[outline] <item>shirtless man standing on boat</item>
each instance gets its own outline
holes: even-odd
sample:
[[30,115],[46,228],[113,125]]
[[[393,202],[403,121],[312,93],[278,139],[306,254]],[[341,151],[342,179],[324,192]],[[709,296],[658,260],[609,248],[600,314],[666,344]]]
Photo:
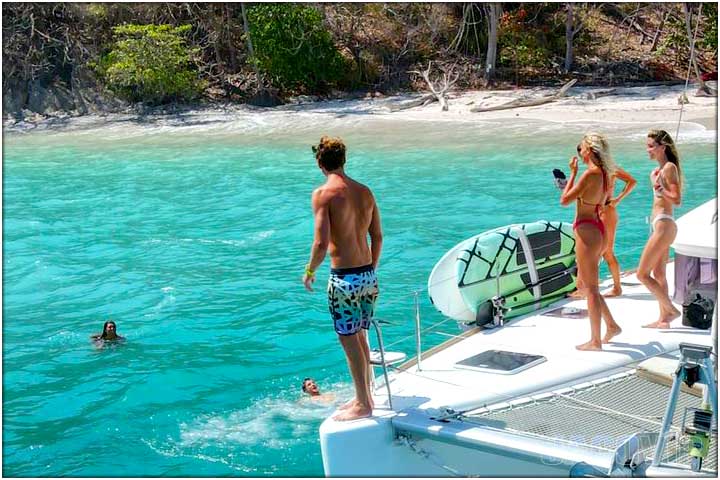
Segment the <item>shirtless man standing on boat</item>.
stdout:
[[311,249],[310,261],[306,266],[303,282],[307,290],[311,292],[316,270],[322,263],[327,252],[330,256],[331,270],[327,289],[329,306],[335,329],[345,353],[355,389],[355,398],[340,408],[341,412],[332,418],[337,421],[344,421],[367,417],[372,414],[373,404],[370,385],[370,354],[367,336],[379,290],[375,273],[381,253],[382,233],[379,211],[371,190],[366,186],[350,178],[344,171],[346,148],[341,139],[323,136],[318,145],[313,147],[318,166],[327,178],[325,183],[312,193],[312,207],[314,215],[314,239]]

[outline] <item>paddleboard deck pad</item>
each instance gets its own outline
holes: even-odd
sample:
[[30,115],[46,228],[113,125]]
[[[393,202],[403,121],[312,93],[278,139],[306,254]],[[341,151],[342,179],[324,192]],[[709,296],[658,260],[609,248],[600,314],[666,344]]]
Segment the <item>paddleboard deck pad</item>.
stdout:
[[476,324],[481,325],[492,321],[493,310],[491,300],[495,296],[505,297],[505,318],[516,317],[544,307],[575,289],[575,242],[571,223],[556,221],[538,221],[531,223],[510,225],[494,229],[472,238],[460,249],[456,259],[457,288],[467,308],[474,314]]

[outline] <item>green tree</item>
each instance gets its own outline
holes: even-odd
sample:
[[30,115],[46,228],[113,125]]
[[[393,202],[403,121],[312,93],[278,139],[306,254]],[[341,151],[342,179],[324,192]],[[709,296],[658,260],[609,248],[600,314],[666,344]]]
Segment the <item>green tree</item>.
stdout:
[[180,100],[191,100],[199,96],[203,88],[203,82],[199,81],[192,59],[199,51],[186,45],[185,36],[191,29],[190,25],[175,27],[168,25],[143,25],[127,24],[112,28],[116,39],[113,49],[102,59],[99,69],[110,89],[131,101],[142,101],[154,105]]
[[273,84],[286,91],[322,91],[333,85],[343,84],[345,80],[344,60],[334,45],[331,35],[323,26],[321,13],[312,7],[301,4],[283,3],[268,3],[255,5],[248,9],[248,22],[255,51],[253,61],[271,80]]
[[701,29],[702,34],[699,42],[699,46],[712,51],[714,50],[716,56],[718,47],[718,32],[717,28],[718,16],[718,5],[714,3],[701,3],[704,24],[702,24]]
[[506,67],[512,67],[515,73],[515,82],[519,85],[519,76],[521,71],[528,68],[541,68],[550,64],[551,55],[547,47],[538,40],[538,32],[529,25],[527,10],[522,6],[516,10],[504,12],[500,18],[499,53],[499,64]]

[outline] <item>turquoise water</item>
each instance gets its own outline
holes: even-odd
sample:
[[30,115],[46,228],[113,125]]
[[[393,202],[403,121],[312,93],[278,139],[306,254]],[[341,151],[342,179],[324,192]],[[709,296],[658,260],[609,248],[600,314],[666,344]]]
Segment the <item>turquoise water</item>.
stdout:
[[[310,295],[299,283],[312,238],[309,192],[323,181],[308,147],[324,132],[343,136],[349,145],[348,173],[374,189],[381,211],[386,242],[379,272],[382,293],[377,315],[393,323],[384,329],[386,343],[412,354],[414,346],[412,292],[419,289],[424,326],[443,321],[423,292],[431,268],[444,252],[466,237],[503,224],[539,220],[572,220],[573,209],[560,207],[550,172],[553,167],[567,168],[567,159],[587,126],[531,123],[433,123],[387,120],[361,115],[314,116],[249,114],[226,123],[214,118],[180,124],[120,122],[67,130],[6,134],[4,141],[3,475],[10,476],[322,476],[322,465],[317,428],[334,407],[299,402],[301,379],[313,375],[324,391],[335,391],[341,401],[351,394],[349,374],[328,317],[322,288]],[[617,161],[641,182],[636,190],[622,205],[617,249],[623,268],[635,267],[648,230],[645,220],[652,199],[647,177],[653,165],[644,152],[644,134],[650,125],[606,126]],[[717,194],[716,134],[689,124],[681,137],[687,188],[681,214]],[[122,346],[98,350],[88,340],[110,316],[128,341]],[[427,348],[447,338],[430,331],[422,340]],[[327,261],[317,274],[322,285],[327,277]],[[449,321],[443,331],[454,332],[456,327]]]

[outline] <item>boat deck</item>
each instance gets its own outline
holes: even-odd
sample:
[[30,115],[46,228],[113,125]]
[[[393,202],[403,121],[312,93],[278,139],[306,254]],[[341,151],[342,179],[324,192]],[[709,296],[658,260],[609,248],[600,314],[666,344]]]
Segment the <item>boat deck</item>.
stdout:
[[[526,400],[511,407],[491,407],[463,417],[468,422],[551,440],[559,444],[575,445],[602,451],[613,452],[632,435],[641,432],[659,432],[671,387],[649,381],[629,372],[591,385],[581,386]],[[686,407],[698,408],[701,400],[696,396],[680,391],[670,430],[676,434],[666,445],[663,461],[689,466],[689,436],[681,434],[681,425]],[[717,449],[712,447],[703,464],[703,471],[717,472]],[[647,460],[654,456],[655,442],[647,439],[638,446]],[[710,444],[717,445],[717,429]]]
[[[589,340],[589,321],[586,313],[587,301],[578,299],[566,299],[524,318],[510,320],[504,327],[490,330],[478,330],[457,341],[450,341],[452,348],[439,348],[427,358],[422,358],[420,371],[412,361],[390,373],[390,381],[394,410],[399,411],[408,408],[464,411],[574,384],[582,381],[600,378],[625,370],[631,370],[638,363],[648,358],[677,350],[681,342],[711,345],[710,331],[699,330],[683,326],[680,319],[676,319],[670,329],[646,329],[641,326],[657,320],[659,313],[658,303],[633,274],[623,277],[623,293],[621,297],[607,299],[608,306],[623,331],[599,352],[578,351],[575,346]],[[546,358],[544,362],[514,374],[506,374],[457,368],[455,363],[490,349],[540,355]],[[374,392],[377,409],[387,407],[386,389],[379,384]],[[672,293],[673,266],[672,262],[667,269],[669,288]],[[576,308],[582,315],[558,315]]]

